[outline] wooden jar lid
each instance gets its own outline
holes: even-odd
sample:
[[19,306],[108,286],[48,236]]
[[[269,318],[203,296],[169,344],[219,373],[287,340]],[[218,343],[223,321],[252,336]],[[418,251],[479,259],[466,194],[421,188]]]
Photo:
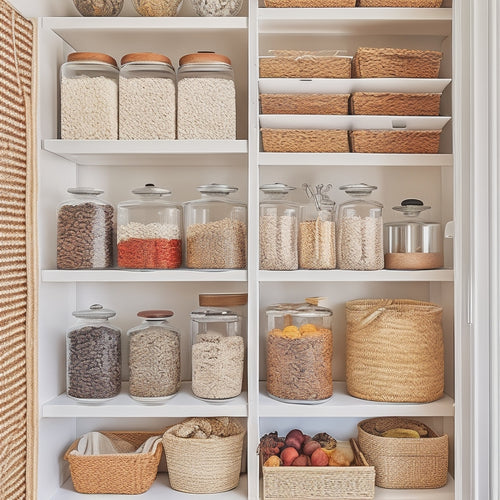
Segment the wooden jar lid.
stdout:
[[139,317],[147,318],[152,319],[159,319],[173,316],[173,312],[169,310],[144,310],[146,311],[141,311],[136,315]]
[[233,294],[199,294],[199,305],[203,307],[227,307],[243,305],[247,305],[248,293],[237,293]]
[[136,53],[132,53],[124,55],[121,59],[121,65],[123,65],[132,62],[160,62],[165,63],[172,66],[172,62],[168,57],[161,54],[150,52],[140,52]]
[[187,64],[206,63],[204,64],[217,63],[222,63],[226,64],[230,66],[232,61],[226,56],[212,52],[196,52],[198,53],[189,54],[185,55],[179,59],[179,66]]
[[116,60],[112,57],[108,55],[103,53],[91,52],[73,52],[68,55],[67,60],[68,62],[83,61],[93,61],[106,63],[115,66],[113,67],[118,67]]

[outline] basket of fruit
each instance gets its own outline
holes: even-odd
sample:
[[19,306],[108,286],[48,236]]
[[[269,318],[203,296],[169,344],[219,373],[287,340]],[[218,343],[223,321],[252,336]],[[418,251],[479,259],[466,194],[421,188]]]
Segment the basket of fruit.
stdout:
[[262,464],[263,482],[263,500],[294,499],[301,500],[312,497],[310,492],[314,492],[314,498],[323,500],[366,499],[373,499],[375,488],[375,470],[367,462],[353,439],[347,442],[336,441],[329,433],[318,433],[311,437],[294,428],[284,437],[280,437],[277,432],[266,434],[260,439],[259,450]]

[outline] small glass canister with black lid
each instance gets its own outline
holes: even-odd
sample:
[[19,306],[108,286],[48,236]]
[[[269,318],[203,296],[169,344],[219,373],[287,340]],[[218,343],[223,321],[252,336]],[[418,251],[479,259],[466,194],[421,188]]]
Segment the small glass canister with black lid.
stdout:
[[121,389],[121,330],[110,323],[109,319],[116,315],[115,311],[105,309],[99,304],[93,304],[89,309],[76,311],[72,313],[77,320],[76,324],[69,329],[66,336],[67,358],[66,366],[67,384],[67,395],[81,402],[90,403],[97,403],[109,400],[117,396]]

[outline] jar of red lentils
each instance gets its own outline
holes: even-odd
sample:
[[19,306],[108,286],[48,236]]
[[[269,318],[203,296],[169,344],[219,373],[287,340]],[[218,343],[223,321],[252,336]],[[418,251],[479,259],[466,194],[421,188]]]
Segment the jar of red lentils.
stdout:
[[131,190],[138,198],[119,203],[117,209],[117,261],[118,267],[136,269],[169,269],[180,268],[182,261],[182,211],[181,207],[168,199],[171,194],[170,190],[157,187],[152,184],[147,184],[143,187]]

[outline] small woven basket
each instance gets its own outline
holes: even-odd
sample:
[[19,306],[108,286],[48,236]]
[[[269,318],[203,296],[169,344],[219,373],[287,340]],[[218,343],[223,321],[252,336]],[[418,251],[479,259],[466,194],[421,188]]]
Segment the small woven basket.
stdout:
[[[74,487],[77,492],[91,494],[139,494],[148,490],[155,480],[162,453],[162,443],[158,444],[154,452],[146,453],[131,453],[99,455],[72,455],[71,452],[77,448],[79,438],[73,442],[64,455],[64,459],[68,461]],[[151,436],[161,436],[162,432],[157,433],[140,431],[122,432],[106,432],[101,433],[110,438],[119,438],[132,444],[137,448]]]
[[400,93],[378,92],[356,92],[351,94],[349,103],[350,113],[354,115],[379,115],[402,116],[439,116],[441,95],[440,93]]
[[264,3],[266,7],[275,8],[312,8],[347,7],[355,7],[356,3],[356,0],[265,0]]
[[262,114],[301,114],[324,115],[348,115],[348,108],[349,94],[260,94],[261,110]]
[[237,434],[226,437],[218,437],[206,439],[188,438],[179,438],[168,430],[163,434],[163,443],[166,455],[169,478],[171,487],[177,491],[202,494],[225,492],[238,486],[240,478],[243,443],[245,431],[240,425],[241,431]]
[[263,149],[264,152],[349,152],[349,147],[348,134],[347,130],[299,129],[276,129],[262,128],[261,130]]
[[434,8],[441,7],[443,0],[358,0],[357,6],[362,7],[399,7],[422,8]]
[[352,62],[352,74],[354,78],[438,78],[442,56],[442,52],[426,50],[400,49],[388,48],[368,48],[362,47],[357,50]]
[[[369,463],[375,466],[375,484],[380,487],[386,488],[409,489],[440,488],[446,484],[448,471],[448,435],[439,436],[424,424],[414,420],[398,417],[386,417],[384,418],[375,418],[362,421],[358,424],[358,435],[359,445]],[[416,438],[398,438],[382,437],[381,433],[393,428],[408,428],[416,430],[426,437]]]
[[361,153],[368,153],[431,154],[435,154],[439,153],[439,149],[441,130],[355,130],[349,132],[350,146],[352,152]]
[[431,402],[442,397],[444,389],[444,346],[441,322],[442,308],[434,304],[412,300],[400,299],[372,299],[370,300],[355,300],[346,302],[346,380],[348,393],[355,397],[368,400],[388,402]]

